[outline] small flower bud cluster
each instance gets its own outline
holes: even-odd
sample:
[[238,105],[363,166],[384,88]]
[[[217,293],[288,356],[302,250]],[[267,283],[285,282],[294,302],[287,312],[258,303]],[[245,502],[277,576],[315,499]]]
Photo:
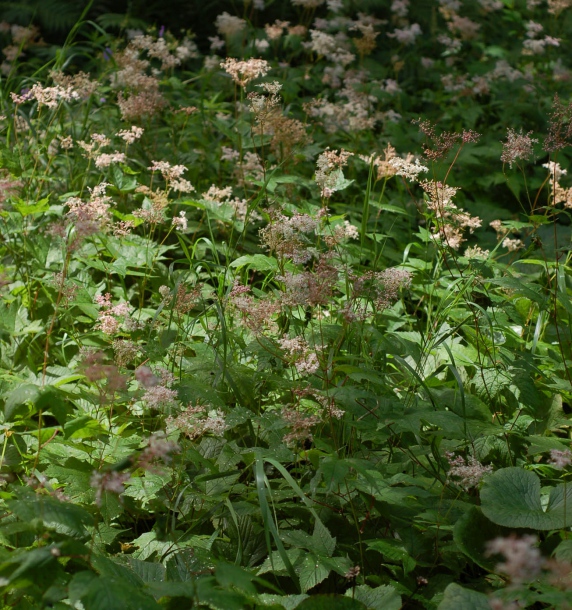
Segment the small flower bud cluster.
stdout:
[[312,440],[311,428],[322,421],[321,417],[305,413],[291,407],[286,407],[282,408],[281,415],[283,419],[292,430],[282,438],[286,445],[294,445],[308,440]]

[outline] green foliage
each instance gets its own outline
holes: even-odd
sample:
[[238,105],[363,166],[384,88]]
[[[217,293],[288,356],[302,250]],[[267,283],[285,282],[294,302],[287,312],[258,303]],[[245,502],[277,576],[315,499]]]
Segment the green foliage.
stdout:
[[543,510],[541,499],[541,489],[540,480],[535,473],[518,468],[505,468],[497,471],[492,475],[486,478],[481,491],[481,502],[484,515],[494,523],[507,527],[524,528],[540,530],[550,530],[569,527],[572,520],[572,491],[565,483],[551,489],[548,498],[548,503]]
[[[570,146],[569,10],[552,2],[414,2],[242,3],[202,3],[122,3],[30,1],[3,6],[0,154],[0,608],[171,609],[478,609],[519,600],[523,608],[565,607],[570,589],[572,343],[571,187],[566,173]],[[168,30],[177,6],[177,27],[202,22],[200,32]]]

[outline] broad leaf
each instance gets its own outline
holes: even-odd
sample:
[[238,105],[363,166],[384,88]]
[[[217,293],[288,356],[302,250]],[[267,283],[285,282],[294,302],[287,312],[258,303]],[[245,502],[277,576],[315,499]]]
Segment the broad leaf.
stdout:
[[370,610],[400,610],[402,606],[401,596],[397,592],[393,586],[380,586],[375,588],[371,588],[365,584],[348,590],[345,595],[361,602]]
[[334,595],[315,595],[304,600],[301,604],[296,607],[296,610],[366,610],[367,606],[360,601],[346,597]]
[[497,537],[507,536],[510,531],[492,522],[484,516],[481,510],[477,507],[473,507],[468,511],[462,515],[455,525],[453,530],[454,540],[457,545],[463,553],[478,565],[490,571],[494,571],[495,565],[498,563],[496,559],[488,557],[486,553],[486,543],[491,540]]
[[460,586],[454,583],[450,583],[445,590],[443,599],[439,605],[437,610],[491,610],[487,596],[483,594]]
[[552,489],[550,494],[547,509],[543,510],[540,491],[540,480],[535,473],[516,467],[501,469],[485,478],[481,492],[481,502],[484,515],[494,523],[507,527],[516,528],[527,528],[541,530],[557,529],[572,526],[572,486],[561,485]]

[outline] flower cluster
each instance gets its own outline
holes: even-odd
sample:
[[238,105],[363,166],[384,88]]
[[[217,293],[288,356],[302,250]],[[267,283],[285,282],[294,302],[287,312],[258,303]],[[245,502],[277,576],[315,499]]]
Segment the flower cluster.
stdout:
[[535,546],[538,542],[538,538],[533,535],[525,535],[519,538],[514,535],[507,537],[498,537],[487,543],[487,551],[489,555],[499,554],[505,556],[505,561],[497,565],[497,570],[507,575],[510,579],[512,584],[517,585],[535,580],[540,574],[545,562],[541,555],[539,549]]
[[95,489],[95,503],[101,507],[103,494],[105,491],[119,495],[123,494],[125,490],[125,483],[131,478],[131,474],[127,472],[120,472],[114,471],[100,472],[94,471],[90,480],[90,486]]
[[280,256],[289,258],[295,263],[307,263],[315,254],[315,250],[305,234],[312,233],[316,230],[319,224],[318,220],[310,215],[297,213],[290,218],[278,212],[272,212],[269,225],[260,230],[261,241],[268,250]]
[[152,471],[156,469],[155,462],[160,460],[168,464],[172,458],[172,454],[180,451],[180,447],[176,442],[168,440],[164,432],[160,431],[151,435],[147,441],[147,446],[139,455],[137,459],[137,465],[146,470]]
[[227,428],[224,413],[217,409],[210,409],[206,406],[200,405],[189,405],[187,408],[174,418],[171,416],[167,418],[166,423],[168,429],[173,431],[177,430],[190,439],[194,440],[200,437],[208,434],[219,437],[224,435],[224,433]]
[[279,346],[285,353],[287,361],[294,366],[300,376],[304,376],[313,374],[319,370],[320,363],[316,352],[312,350],[306,340],[301,337],[295,337],[290,339],[286,336],[278,341]]
[[459,188],[451,187],[440,182],[432,181],[422,181],[421,186],[427,195],[427,209],[433,213],[435,218],[435,230],[432,235],[433,239],[437,239],[454,250],[458,249],[463,241],[463,230],[467,228],[472,232],[482,224],[481,218],[473,217],[455,205],[452,200]]
[[224,69],[231,77],[233,81],[242,87],[246,87],[249,82],[254,79],[266,75],[270,69],[270,65],[266,60],[253,58],[246,60],[238,60],[230,57],[221,62],[220,67]]
[[36,100],[39,106],[45,106],[49,108],[56,108],[63,101],[72,101],[81,99],[79,94],[70,87],[65,88],[57,85],[53,87],[44,87],[40,84],[36,83],[31,88],[21,95],[11,93],[12,101],[16,104],[21,104],[31,100]]
[[452,480],[466,491],[473,487],[477,487],[483,476],[493,471],[491,466],[483,466],[477,459],[472,456],[466,459],[461,456],[455,456],[451,453],[446,454],[449,465],[448,480]]
[[547,162],[541,166],[549,170],[549,182],[551,189],[550,201],[551,205],[557,205],[563,203],[565,208],[572,208],[572,187],[567,189],[562,187],[559,181],[561,177],[567,174],[567,170],[561,168],[559,164],[552,161]]
[[503,143],[503,151],[501,157],[502,163],[509,163],[510,168],[517,159],[528,160],[533,154],[533,144],[539,141],[530,137],[531,133],[525,134],[521,130],[519,134],[514,130],[508,127],[507,141]]
[[331,150],[327,149],[319,155],[317,162],[317,168],[315,178],[316,182],[321,189],[321,196],[327,198],[331,197],[334,192],[342,187],[344,180],[342,168],[347,164],[348,160],[353,154],[342,149],[338,155],[337,150]]
[[311,429],[322,421],[320,416],[306,413],[286,405],[281,411],[281,415],[291,431],[283,437],[284,443],[288,445],[295,445],[312,439]]
[[170,389],[175,380],[174,376],[168,371],[164,369],[159,369],[158,373],[159,377],[147,366],[141,366],[135,372],[135,378],[141,387],[145,389],[144,393],[141,400],[149,409],[161,409],[174,406],[177,402],[178,394],[176,390]]
[[117,305],[112,305],[111,298],[111,294],[107,293],[104,295],[96,295],[95,299],[95,303],[99,305],[102,309],[99,313],[99,321],[98,326],[104,334],[111,335],[117,333],[121,325],[121,320],[127,318],[130,314],[130,307],[128,303],[122,302]]

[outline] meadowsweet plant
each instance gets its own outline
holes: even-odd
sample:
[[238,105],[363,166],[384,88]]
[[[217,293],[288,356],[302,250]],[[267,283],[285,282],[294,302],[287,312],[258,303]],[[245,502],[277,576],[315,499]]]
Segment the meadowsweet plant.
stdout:
[[572,114],[570,48],[571,2],[456,0],[349,2],[345,0],[303,0],[165,4],[159,21],[152,2],[121,15],[94,1],[81,8],[53,0],[49,10],[7,5],[0,13],[0,593],[1,608],[98,610],[180,608],[305,610],[325,606],[361,609],[569,608],[572,512],[570,426],[572,395],[570,240]]

